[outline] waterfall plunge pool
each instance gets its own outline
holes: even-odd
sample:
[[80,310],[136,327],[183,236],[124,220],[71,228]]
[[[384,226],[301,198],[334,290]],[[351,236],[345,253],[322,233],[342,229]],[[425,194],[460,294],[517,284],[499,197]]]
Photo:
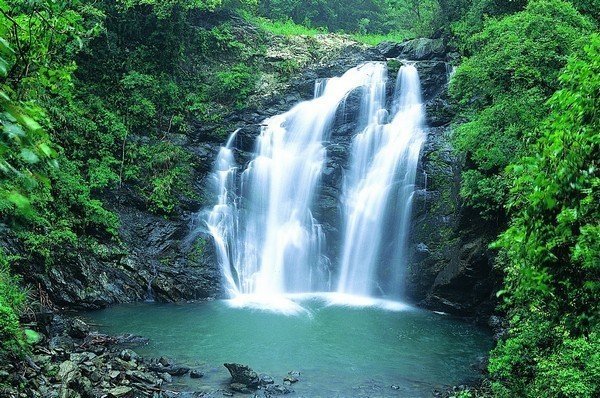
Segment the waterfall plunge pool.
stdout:
[[101,331],[112,334],[131,333],[150,338],[148,345],[133,349],[145,358],[166,356],[181,364],[201,370],[206,375],[197,381],[184,376],[175,381],[184,389],[206,392],[208,396],[221,397],[231,378],[223,363],[230,362],[245,363],[259,373],[268,373],[279,385],[288,371],[301,371],[300,381],[290,387],[296,392],[290,397],[357,397],[431,397],[433,390],[474,380],[479,376],[473,365],[491,348],[492,340],[489,331],[449,316],[421,310],[399,303],[377,300],[368,301],[329,294],[294,297],[290,300],[282,300],[278,311],[266,310],[242,300],[215,301],[183,304],[144,303],[121,305],[102,310],[82,313],[86,319],[98,325]]

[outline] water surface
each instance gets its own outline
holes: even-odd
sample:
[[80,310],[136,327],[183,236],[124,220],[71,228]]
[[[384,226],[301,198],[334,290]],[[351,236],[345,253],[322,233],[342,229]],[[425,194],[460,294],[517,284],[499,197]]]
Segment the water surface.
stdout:
[[226,300],[181,305],[145,303],[123,305],[84,314],[104,332],[137,334],[150,338],[150,344],[134,350],[146,358],[164,355],[189,366],[196,367],[205,372],[205,377],[197,381],[184,377],[179,380],[197,391],[213,391],[226,386],[230,378],[222,364],[229,361],[247,364],[257,371],[269,374],[280,384],[289,370],[301,371],[300,381],[292,386],[296,397],[428,397],[435,388],[466,382],[477,377],[472,364],[491,347],[491,338],[486,331],[448,316],[401,306],[355,306],[335,305],[322,298],[303,299],[301,310],[290,315],[243,306],[236,307]]

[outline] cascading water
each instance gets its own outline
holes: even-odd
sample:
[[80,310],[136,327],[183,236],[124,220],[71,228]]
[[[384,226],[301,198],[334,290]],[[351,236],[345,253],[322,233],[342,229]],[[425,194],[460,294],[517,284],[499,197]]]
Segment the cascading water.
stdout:
[[[403,66],[400,70],[390,123],[386,124],[385,93],[387,69],[384,63],[370,62],[351,69],[342,76],[316,82],[314,99],[300,103],[284,114],[267,119],[257,140],[254,157],[240,174],[234,159],[232,148],[236,131],[218,154],[214,174],[217,203],[210,212],[206,223],[214,239],[217,255],[231,297],[248,294],[272,297],[292,293],[320,292],[330,290],[328,262],[324,255],[325,237],[311,210],[326,158],[324,143],[328,140],[336,113],[351,92],[361,88],[360,112],[357,127],[359,132],[353,141],[350,168],[345,184],[344,204],[345,232],[337,292],[371,296],[377,284],[377,270],[385,254],[395,273],[385,276],[392,286],[400,286],[402,264],[415,175],[419,152],[425,136],[421,128],[423,117],[418,76],[414,66]],[[389,288],[385,294],[398,293]]]
[[239,186],[236,186],[236,168],[230,146],[233,138],[219,153],[215,171],[219,201],[208,217],[208,227],[214,238],[219,259],[231,294],[247,294],[274,295],[325,290],[328,282],[328,272],[323,254],[324,235],[311,212],[315,190],[320,179],[326,153],[323,143],[326,139],[338,108],[350,92],[357,88],[380,83],[385,66],[379,63],[367,63],[350,70],[340,77],[318,82],[313,100],[300,103],[289,111],[266,120],[257,142],[255,156],[241,175]]
[[[337,292],[370,297],[377,290],[381,293],[396,297],[400,296],[403,283],[403,272],[406,262],[405,252],[416,171],[421,148],[425,140],[423,128],[424,116],[418,73],[414,65],[403,65],[399,72],[392,107],[391,121],[385,125],[386,112],[380,108],[368,115],[370,121],[365,129],[354,138],[351,155],[351,168],[347,178],[344,191],[345,219],[345,231]],[[376,275],[379,268],[388,270],[382,275]],[[383,284],[379,280],[388,282]]]

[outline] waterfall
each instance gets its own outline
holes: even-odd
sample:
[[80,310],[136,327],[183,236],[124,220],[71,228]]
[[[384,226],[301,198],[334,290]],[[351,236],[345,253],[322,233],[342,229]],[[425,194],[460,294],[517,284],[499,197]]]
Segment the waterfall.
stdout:
[[[425,139],[423,128],[424,116],[418,73],[414,65],[405,65],[400,68],[392,105],[391,121],[386,124],[384,112],[374,112],[369,123],[353,140],[351,155],[351,168],[344,187],[345,225],[337,292],[365,296],[370,296],[377,292],[397,297],[402,294],[403,274],[406,263],[406,246],[416,171],[420,151]],[[388,270],[381,275],[376,272],[382,269]]]
[[233,145],[237,130],[220,150],[215,163],[213,178],[217,201],[205,221],[214,240],[217,256],[230,297],[248,294],[271,297],[293,293],[320,292],[330,290],[329,261],[324,255],[325,237],[320,224],[313,215],[312,209],[326,159],[325,143],[330,139],[331,127],[339,110],[343,108],[349,94],[359,88],[361,96],[356,135],[352,145],[351,160],[344,187],[344,239],[337,291],[366,296],[374,294],[382,256],[386,257],[386,268],[395,269],[384,276],[391,285],[385,287],[385,294],[400,294],[394,290],[401,285],[404,254],[417,161],[424,136],[422,128],[423,116],[418,75],[414,66],[403,66],[400,71],[389,124],[385,98],[387,70],[384,63],[369,62],[349,70],[340,77],[318,80],[315,84],[315,98],[300,103],[287,112],[265,120],[251,160],[243,170],[235,162]]

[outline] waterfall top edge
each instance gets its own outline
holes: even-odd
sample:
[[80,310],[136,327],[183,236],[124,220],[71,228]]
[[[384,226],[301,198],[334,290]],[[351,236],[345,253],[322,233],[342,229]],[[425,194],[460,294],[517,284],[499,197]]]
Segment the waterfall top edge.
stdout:
[[[312,293],[301,293],[278,295],[241,294],[231,299],[224,300],[231,308],[241,308],[272,312],[287,315],[311,315],[311,308],[336,307],[346,307],[359,309],[364,308],[373,308],[392,312],[409,311],[416,310],[416,308],[403,302],[386,299],[332,292],[316,292]],[[309,306],[309,304],[316,302],[316,305]]]

